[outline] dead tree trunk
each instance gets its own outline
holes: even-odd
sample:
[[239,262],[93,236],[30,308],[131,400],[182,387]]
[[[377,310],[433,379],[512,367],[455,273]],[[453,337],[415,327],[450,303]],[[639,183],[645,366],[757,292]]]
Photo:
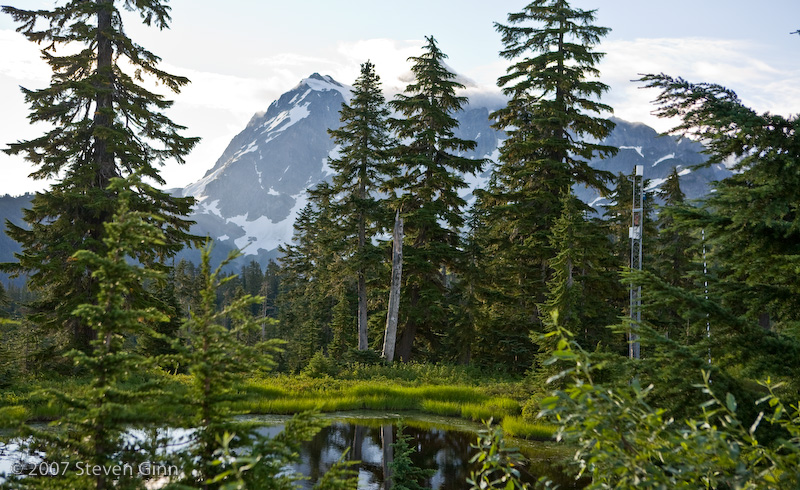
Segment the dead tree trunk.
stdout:
[[401,281],[402,275],[403,220],[398,209],[396,213],[393,235],[393,246],[392,269],[391,283],[383,349],[382,355],[387,361],[392,362],[394,358],[398,321]]

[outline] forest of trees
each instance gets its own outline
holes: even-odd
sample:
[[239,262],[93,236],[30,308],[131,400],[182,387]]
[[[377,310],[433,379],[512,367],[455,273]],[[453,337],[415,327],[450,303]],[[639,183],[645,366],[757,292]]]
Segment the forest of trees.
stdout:
[[[659,74],[644,75],[638,83],[657,92],[656,114],[681,120],[674,132],[704,142],[710,157],[706,165],[735,161],[734,173],[698,202],[686,202],[677,169],[645,203],[645,267],[630,270],[631,175],[603,173],[589,165],[591,159],[614,155],[618,149],[601,143],[614,127],[597,66],[603,55],[595,49],[609,29],[595,25],[595,12],[572,8],[566,0],[535,0],[497,25],[508,70],[498,81],[508,103],[489,117],[505,135],[496,163],[462,156],[477,143],[456,137],[456,114],[468,104],[433,35],[409,62],[415,80],[388,102],[372,62],[363,63],[351,100],[340,108],[342,126],[329,134],[342,150],[329,163],[333,178],[309,191],[309,202],[295,221],[293,241],[280,247],[280,258],[265,265],[253,261],[236,271],[210,265],[208,246],[201,265],[173,258],[184,246],[204,247],[203,238],[188,234],[193,198],[176,198],[160,189],[159,165],[168,159],[182,160],[198,141],[161,113],[172,104],[139,83],[147,75],[177,93],[189,80],[161,71],[158,57],[126,36],[119,4],[159,28],[168,27],[170,10],[165,1],[70,1],[51,12],[3,7],[30,40],[40,44],[53,73],[50,87],[24,91],[32,121],[50,122],[53,128],[38,138],[10,144],[7,153],[20,154],[36,166],[35,179],[58,178],[49,191],[37,194],[25,212],[26,227],[6,223],[8,234],[23,246],[16,262],[0,264],[1,271],[28,278],[25,286],[0,287],[0,387],[13,387],[27,379],[51,375],[89,379],[86,389],[75,395],[42,394],[69,407],[54,433],[25,426],[23,433],[55,458],[73,453],[102,466],[131,451],[121,434],[160,402],[183,406],[173,424],[196,427],[195,443],[182,457],[188,471],[181,488],[211,488],[226,481],[261,489],[264,481],[281,481],[279,462],[290,460],[295,441],[308,435],[318,422],[300,416],[281,440],[267,442],[229,416],[230,388],[253,371],[297,373],[321,356],[334,364],[422,363],[467,365],[484,372],[523,377],[536,397],[558,389],[540,403],[543,411],[563,423],[561,435],[577,443],[598,489],[607,481],[632,489],[638,480],[619,475],[619,467],[661,476],[666,489],[680,481],[731,489],[766,468],[776,488],[792,488],[799,477],[788,459],[798,454],[797,406],[788,420],[776,410],[765,416],[757,401],[788,408],[800,391],[800,153],[796,117],[756,113],[727,88]],[[765,449],[740,468],[723,460],[703,460],[703,471],[658,472],[652,465],[677,443],[643,395],[678,419],[692,416],[708,397],[719,411],[702,411],[708,426],[721,409],[733,441]],[[104,478],[58,481],[59,488],[137,488],[141,483]],[[490,169],[492,177],[470,207],[460,195],[466,176]],[[595,189],[611,200],[602,217],[573,193],[577,185]],[[254,443],[272,463],[263,465],[233,456],[236,444]],[[628,289],[642,286],[642,323],[630,322]],[[164,393],[161,376],[187,376],[186,393]],[[590,441],[612,440],[623,426],[633,436],[600,454]],[[628,360],[627,335],[633,330],[640,337],[642,359]],[[344,464],[319,489],[354,481]],[[662,447],[649,446],[642,428],[664,435]],[[691,450],[710,452],[727,441],[710,438]],[[55,46],[68,42],[86,46],[73,54],[55,53]],[[55,488],[55,481],[21,481],[25,486]],[[139,71],[131,76],[119,60],[124,58]],[[391,295],[399,301],[395,317],[389,310]],[[487,448],[501,444],[501,435],[490,436]],[[566,371],[553,359],[577,363]],[[764,440],[784,445],[774,450],[761,445]],[[386,338],[396,339],[386,360]],[[611,419],[622,425],[600,430]]]

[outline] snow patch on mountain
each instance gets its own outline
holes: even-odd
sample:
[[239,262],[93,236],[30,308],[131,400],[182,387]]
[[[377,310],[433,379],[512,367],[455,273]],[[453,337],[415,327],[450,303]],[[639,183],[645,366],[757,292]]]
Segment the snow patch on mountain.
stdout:
[[267,121],[262,125],[264,128],[261,132],[262,134],[277,131],[283,131],[310,115],[310,111],[308,109],[309,103],[306,104],[292,107],[290,110],[281,112],[275,117]]
[[654,167],[664,161],[675,158],[675,153],[672,153],[660,158],[651,165]]
[[228,222],[236,224],[244,230],[244,235],[234,240],[235,246],[240,249],[245,249],[246,253],[255,253],[258,249],[268,250],[274,250],[280,245],[287,242],[287,237],[291,237],[293,233],[293,226],[298,214],[309,203],[306,192],[292,196],[295,203],[286,219],[275,222],[265,216],[260,216],[253,220],[248,220],[249,213],[228,219]]
[[648,186],[645,188],[648,190],[652,190],[658,187],[662,184],[668,179],[664,178],[656,178],[658,179],[654,179],[650,180]]
[[624,150],[634,150],[638,153],[640,157],[644,158],[644,156],[642,150],[642,146],[619,146],[619,149]]
[[321,76],[315,73],[310,77],[302,80],[298,86],[306,85],[311,88],[311,90],[321,91],[334,90],[339,91],[344,99],[349,103],[352,97],[352,87],[347,86],[336,81],[331,77],[327,75]]
[[197,208],[197,212],[204,214],[212,214],[217,216],[222,217],[219,207],[219,200],[215,200],[211,203],[199,202]]
[[336,172],[330,167],[329,163],[331,159],[337,159],[341,157],[341,145],[336,145],[322,161],[322,172],[325,178],[332,176]]

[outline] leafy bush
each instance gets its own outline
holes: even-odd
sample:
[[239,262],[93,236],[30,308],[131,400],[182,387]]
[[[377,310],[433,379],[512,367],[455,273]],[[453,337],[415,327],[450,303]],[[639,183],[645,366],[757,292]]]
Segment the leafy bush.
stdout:
[[[708,398],[695,416],[679,422],[668,416],[666,410],[651,406],[647,401],[654,389],[653,385],[642,387],[635,378],[628,384],[607,387],[596,383],[592,376],[597,368],[577,344],[568,340],[568,331],[554,332],[560,336],[553,360],[567,361],[570,366],[557,376],[571,380],[567,387],[542,401],[543,415],[559,424],[558,438],[578,446],[574,456],[577,475],[592,476],[588,489],[613,488],[705,488],[796,489],[800,484],[800,406],[786,407],[775,394],[776,386],[768,380],[762,384],[767,393],[758,403],[762,410],[753,422],[744,424],[737,415],[737,401],[730,392],[722,399],[712,389],[708,373],[703,372],[703,383],[699,386]],[[756,430],[763,421],[779,429],[785,434],[773,444],[767,445],[758,439]]]
[[313,378],[318,378],[330,376],[334,376],[339,372],[339,368],[335,362],[329,358],[320,350],[315,353],[309,361],[309,362],[301,371],[302,374]]

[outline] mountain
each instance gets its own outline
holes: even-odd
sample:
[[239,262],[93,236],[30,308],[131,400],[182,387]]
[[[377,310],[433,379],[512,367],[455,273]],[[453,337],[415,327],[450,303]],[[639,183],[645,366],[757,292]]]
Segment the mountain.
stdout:
[[[691,139],[660,135],[653,128],[641,123],[630,123],[617,118],[611,118],[617,124],[611,135],[602,142],[620,149],[615,157],[604,159],[596,159],[590,162],[592,167],[614,173],[630,174],[635,165],[643,165],[644,178],[649,181],[647,189],[656,189],[664,182],[674,167],[678,168],[681,179],[681,187],[688,199],[699,199],[710,191],[709,185],[712,181],[721,180],[732,174],[724,165],[719,164],[693,171],[690,167],[704,163],[708,160],[703,145]],[[582,188],[575,190],[579,197],[597,209],[602,210],[602,206],[609,204],[608,200],[600,196],[594,191]]]
[[[325,130],[341,126],[338,113],[342,103],[350,98],[350,88],[326,76],[315,73],[273,102],[265,112],[255,114],[245,129],[233,139],[216,163],[200,181],[183,189],[182,194],[196,197],[199,203],[192,218],[198,222],[193,232],[215,238],[220,252],[247,246],[243,253],[258,256],[245,258],[262,261],[275,256],[278,245],[291,240],[294,220],[298,212],[307,202],[304,191],[330,176],[331,171],[325,162],[338,151]],[[604,143],[621,148],[615,157],[591,162],[594,167],[608,171],[630,173],[635,165],[643,165],[651,188],[659,187],[674,166],[681,169],[683,189],[689,199],[705,196],[710,181],[725,178],[730,172],[722,166],[692,171],[689,167],[706,161],[702,145],[691,140],[659,135],[655,130],[643,124],[614,119],[617,126]],[[492,128],[487,107],[469,106],[456,116],[460,123],[456,137],[477,140],[477,147],[466,156],[496,160],[504,134]],[[470,188],[462,191],[462,196],[471,201],[473,189],[485,186],[491,173],[488,167],[480,176],[465,176]],[[607,201],[589,189],[575,189],[580,198],[601,210]]]
[[[277,246],[291,240],[295,216],[307,203],[306,190],[333,175],[326,161],[339,150],[326,131],[340,126],[339,113],[342,103],[350,99],[351,89],[330,77],[314,73],[271,104],[266,111],[255,114],[244,129],[234,137],[216,162],[200,180],[182,189],[173,190],[176,194],[193,196],[199,201],[191,218],[197,222],[191,232],[214,239],[213,261],[218,264],[231,250],[244,247],[245,256],[236,265],[255,260],[264,265],[268,259],[278,257]],[[596,168],[629,174],[635,165],[643,165],[650,189],[659,187],[674,166],[680,168],[682,189],[690,200],[707,194],[709,182],[727,177],[730,173],[722,164],[694,171],[688,167],[707,161],[702,145],[691,140],[659,135],[655,130],[643,124],[615,119],[616,128],[603,143],[621,148],[615,157],[590,162]],[[492,128],[489,114],[494,108],[471,105],[456,115],[460,123],[456,137],[478,141],[477,147],[465,156],[497,160],[499,146],[505,135]],[[7,196],[0,198],[0,218],[9,218],[21,224],[21,208],[28,205],[31,195],[14,198]],[[473,189],[485,186],[491,173],[490,163],[482,174],[464,176],[471,188],[462,190],[462,196],[471,201]],[[19,246],[3,234],[0,238],[0,261],[11,261]],[[607,201],[595,192],[585,189],[576,189],[577,195],[600,211]],[[200,253],[188,248],[175,259],[186,258],[198,262]]]
[[[21,251],[20,245],[6,234],[6,220],[18,226],[24,226],[23,215],[23,208],[29,208],[34,195],[27,193],[21,196],[12,196],[7,194],[0,197],[0,230],[3,230],[0,234],[0,262],[10,262],[15,261],[14,254]],[[0,280],[5,284],[10,280],[6,274],[0,274]],[[24,279],[16,279],[11,281],[21,286],[24,282]]]
[[[260,262],[277,256],[277,246],[292,239],[294,218],[307,203],[305,190],[333,175],[326,161],[339,150],[326,131],[340,126],[339,113],[342,103],[350,99],[351,89],[327,76],[314,73],[271,104],[265,112],[255,114],[242,132],[235,136],[213,167],[197,182],[181,190],[181,195],[196,197],[198,204],[192,218],[198,223],[191,232],[215,239],[215,251],[220,257],[232,249],[245,247],[246,261],[254,259]],[[500,140],[499,133],[490,127],[489,109],[485,107],[468,108],[459,115],[460,125],[456,137],[477,140],[478,146],[466,155],[476,158],[488,158],[495,152]],[[468,177],[473,187],[484,184],[490,173],[484,171],[484,175]],[[465,197],[471,197],[471,189],[464,192]],[[188,252],[182,256],[194,258],[193,253]]]

